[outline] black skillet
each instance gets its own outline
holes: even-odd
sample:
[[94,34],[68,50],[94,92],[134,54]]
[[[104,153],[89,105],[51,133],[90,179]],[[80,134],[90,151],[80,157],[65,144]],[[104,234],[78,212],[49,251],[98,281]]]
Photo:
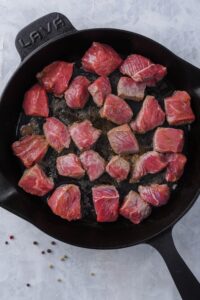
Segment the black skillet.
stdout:
[[[37,20],[19,32],[16,38],[16,46],[22,60],[20,65],[8,83],[1,98],[0,111],[0,206],[25,219],[53,237],[70,244],[82,247],[97,249],[116,249],[135,245],[139,243],[148,243],[157,249],[163,257],[183,299],[200,299],[200,286],[197,280],[188,268],[176,250],[172,237],[172,229],[174,224],[186,213],[196,200],[199,193],[200,169],[200,70],[175,55],[164,47],[150,39],[135,33],[116,29],[93,29],[77,31],[64,15],[57,13],[52,13]],[[16,126],[19,116],[24,93],[35,81],[35,74],[52,61],[63,59],[70,61],[79,60],[94,40],[110,44],[123,56],[132,53],[139,53],[150,58],[154,61],[167,66],[168,72],[167,80],[171,82],[176,89],[183,89],[188,91],[192,97],[192,104],[196,117],[196,121],[191,127],[189,134],[187,155],[188,161],[184,175],[173,193],[169,204],[161,209],[155,210],[149,218],[139,225],[133,225],[120,219],[116,223],[108,224],[99,224],[90,221],[67,222],[53,215],[44,201],[25,193],[17,187],[17,183],[22,173],[17,160],[13,155],[10,148],[11,143],[16,139]]]

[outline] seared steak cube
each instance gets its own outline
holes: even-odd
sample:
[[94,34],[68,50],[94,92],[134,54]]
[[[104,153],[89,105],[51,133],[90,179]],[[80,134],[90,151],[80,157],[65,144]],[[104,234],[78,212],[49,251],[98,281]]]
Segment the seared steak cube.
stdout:
[[82,109],[85,105],[88,100],[89,96],[88,89],[90,82],[85,76],[77,76],[71,83],[69,87],[66,91],[64,95],[65,97],[66,103],[70,108],[75,109]]
[[142,82],[137,82],[132,79],[133,78],[125,77],[121,77],[118,83],[117,88],[117,92],[119,97],[126,99],[132,100],[139,101],[143,100],[144,96],[145,88],[146,88],[146,84]]
[[147,96],[144,101],[141,109],[136,118],[130,125],[134,132],[141,133],[146,133],[146,132],[151,130],[164,123],[165,118],[165,114],[161,108],[158,102],[155,98],[154,96]]
[[166,155],[166,159],[168,163],[168,164],[165,177],[166,181],[171,182],[175,182],[180,179],[184,171],[185,163],[186,165],[187,160],[186,156],[180,153],[172,153]]
[[81,194],[80,190],[78,186],[73,184],[66,184],[58,187],[53,193],[48,200],[48,204],[54,214],[58,215],[60,217],[69,221],[81,219],[81,204],[80,202],[81,198]]
[[118,217],[119,203],[119,194],[115,187],[111,185],[101,185],[92,188],[93,201],[97,217],[97,221],[100,222],[111,222],[116,221]]
[[44,68],[41,72],[37,74],[37,77],[40,82],[47,92],[50,92],[56,95],[56,96],[60,96],[64,93],[67,88],[73,72],[73,63],[69,63],[64,61],[55,61]]
[[43,126],[43,130],[46,138],[50,146],[56,150],[57,152],[61,152],[64,148],[69,148],[70,142],[71,140],[69,131],[68,127],[56,118],[52,117],[48,118],[47,117],[46,121]]
[[159,172],[165,168],[166,168],[167,164],[167,162],[165,159],[164,155],[159,153],[155,151],[149,151],[140,156],[136,161],[133,167],[133,170],[130,182],[137,182],[144,176],[148,174],[154,174]]
[[130,166],[129,162],[120,156],[116,155],[117,156],[112,157],[108,164],[107,163],[106,169],[107,173],[113,178],[120,182],[126,179],[127,179],[130,170]]
[[100,116],[109,120],[116,124],[120,125],[126,123],[128,123],[131,119],[133,115],[132,109],[130,107],[126,102],[126,101],[117,96],[111,94],[107,96],[103,107],[100,111]]
[[166,75],[167,71],[166,67],[163,66],[159,64],[155,64],[150,60],[148,58],[141,56],[143,55],[132,54],[126,58],[120,68],[120,72],[125,75],[127,75],[137,82],[144,82],[148,85],[155,85],[156,82],[159,81]]
[[98,78],[88,87],[88,90],[97,106],[100,107],[102,106],[105,100],[106,96],[110,94],[111,92],[111,87],[110,82],[108,78],[109,77],[104,77],[102,76]]
[[87,173],[88,176],[91,182],[97,179],[104,173],[105,169],[105,160],[96,152],[92,150],[87,150],[80,155],[80,159],[83,166],[83,167]]
[[154,150],[160,152],[164,153],[165,152],[172,152],[176,153],[177,152],[181,152],[183,148],[184,142],[184,134],[183,130],[179,129],[169,128],[163,128],[159,127],[161,128],[157,128],[156,132],[155,132],[153,140]]
[[66,155],[58,157],[56,161],[56,165],[58,172],[60,175],[75,178],[80,178],[84,176],[85,172],[78,157],[78,156],[73,153],[71,153]]
[[137,224],[138,224],[143,220],[148,217],[151,213],[151,206],[141,198],[139,194],[134,191],[130,191],[124,199],[123,203],[120,209],[120,214],[124,217],[130,220],[132,223]]
[[92,124],[89,120],[85,120],[79,123],[76,122],[71,125],[69,129],[70,131],[71,137],[74,142],[79,149],[80,150],[87,150],[91,148],[96,142],[100,136],[101,134],[101,130],[94,128]]
[[12,144],[12,148],[14,153],[22,162],[27,168],[31,167],[34,163],[38,162],[44,157],[46,153],[48,148],[48,144],[44,136],[40,135],[30,135],[22,138],[18,141],[17,141]]
[[48,99],[45,89],[38,84],[36,84],[28,90],[25,94],[23,102],[23,105],[24,113],[29,116],[46,117],[48,117],[49,114]]
[[48,193],[48,192],[54,188],[54,183],[52,179],[52,178],[47,177],[42,168],[37,164],[32,167],[28,169],[25,170],[23,175],[20,180],[18,184],[25,192],[35,195],[39,196],[43,196]]
[[152,185],[144,186],[140,185],[138,189],[139,192],[142,199],[147,202],[154,206],[160,206],[164,205],[168,202],[170,195],[170,190],[167,184],[150,184]]
[[97,42],[93,42],[91,47],[87,50],[82,59],[82,65],[84,69],[84,70],[95,73],[102,76],[106,76],[108,75],[118,68],[122,62],[121,58],[118,54],[111,46]]
[[189,94],[185,91],[175,91],[172,96],[165,99],[165,108],[166,112],[167,120],[170,125],[180,125],[182,124],[191,123],[195,120],[195,116],[191,108],[191,99]]
[[107,133],[108,139],[111,146],[114,152],[118,154],[122,154],[137,153],[139,152],[139,146],[137,140],[135,136],[128,125],[126,124],[119,126],[112,129]]

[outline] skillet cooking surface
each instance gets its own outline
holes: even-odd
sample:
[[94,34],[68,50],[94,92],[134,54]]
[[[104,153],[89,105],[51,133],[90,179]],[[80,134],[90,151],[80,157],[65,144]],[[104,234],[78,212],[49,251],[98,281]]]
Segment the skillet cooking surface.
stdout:
[[[89,223],[91,225],[98,226],[92,200],[92,187],[96,185],[105,184],[115,185],[120,195],[120,202],[122,202],[124,197],[126,196],[131,189],[137,191],[140,184],[161,183],[166,183],[164,178],[166,169],[156,174],[144,176],[137,184],[129,183],[130,173],[128,179],[120,183],[110,177],[106,172],[99,178],[93,182],[89,180],[87,175],[80,179],[73,179],[65,177],[59,175],[56,169],[56,157],[71,153],[75,153],[80,156],[81,151],[71,142],[69,149],[65,149],[59,154],[50,147],[45,157],[40,163],[40,164],[48,175],[54,178],[55,183],[55,187],[68,183],[78,184],[81,190],[82,197],[81,200],[83,217],[79,222]],[[70,125],[74,122],[89,119],[95,127],[102,130],[102,134],[96,143],[93,148],[96,151],[108,162],[113,155],[117,155],[112,150],[110,146],[106,135],[109,130],[117,126],[117,125],[99,116],[99,109],[94,103],[91,96],[85,107],[79,110],[71,109],[67,106],[64,98],[57,98],[52,94],[48,94],[50,109],[50,116],[53,116],[59,119],[65,124]],[[172,94],[175,89],[169,80],[165,79],[161,82],[157,83],[156,87],[147,87],[144,95],[154,95],[161,105],[164,111],[164,98]],[[22,112],[19,119],[16,132],[17,134],[16,139],[20,139],[20,127],[30,122],[37,124],[36,129],[36,133],[43,134],[42,128],[46,118],[28,117]],[[153,135],[156,129],[144,134],[136,134],[136,136],[140,146],[139,156],[140,155],[148,151],[153,150]],[[73,75],[72,79],[79,75],[85,75],[92,83],[98,76],[98,75],[84,71],[81,66],[81,61],[77,60],[75,63]],[[110,75],[109,77],[112,87],[112,93],[117,94],[117,85],[119,78],[123,75],[117,70]],[[143,103],[143,101],[138,102],[129,100],[126,100],[131,107],[134,113],[134,118],[141,108]],[[185,140],[184,151],[186,154],[187,146],[188,128],[191,127],[186,125],[184,126],[176,126],[185,130]],[[131,222],[124,218],[120,217],[120,226],[134,226]],[[131,154],[124,157],[131,162],[131,160],[134,156],[137,160],[138,155],[133,155]],[[45,204],[52,191],[49,194],[42,198]],[[174,190],[177,184],[169,183],[167,184]],[[158,214],[162,208],[154,208],[155,213]],[[162,126],[169,127],[169,126],[166,120]],[[22,163],[21,165],[22,170],[24,170]],[[62,59],[67,60],[67,58]]]
[[[200,168],[200,142],[199,138],[200,126],[200,96],[198,92],[200,74],[199,70],[176,56],[158,43],[137,34],[117,29],[92,29],[77,32],[71,35],[66,35],[41,47],[24,60],[9,82],[1,100],[0,107],[0,129],[0,166],[1,172],[6,180],[4,187],[1,191],[1,206],[26,219],[50,235],[65,242],[84,247],[104,249],[117,248],[133,245],[146,240],[156,235],[177,221],[193,203],[197,196],[199,188]],[[80,59],[93,41],[97,41],[110,44],[114,49],[124,57],[131,53],[139,53],[149,58],[153,61],[167,66],[168,70],[168,77],[154,88],[149,89],[148,93],[157,96],[160,100],[175,89],[186,89],[192,97],[192,104],[197,120],[191,127],[187,143],[187,153],[188,161],[184,174],[177,187],[173,192],[169,203],[164,207],[154,209],[150,217],[137,226],[120,217],[117,222],[100,224],[94,220],[94,211],[90,209],[92,205],[91,200],[90,188],[81,186],[83,198],[84,219],[76,222],[68,222],[54,215],[46,204],[46,199],[35,197],[27,194],[18,188],[17,184],[22,174],[22,167],[18,160],[12,153],[10,145],[16,140],[16,126],[21,112],[24,93],[36,82],[35,76],[43,67],[56,60],[76,61],[78,66]],[[49,150],[45,167],[48,173],[55,173],[48,161],[49,156],[54,156],[53,151]],[[151,141],[152,132],[141,137],[140,143],[149,147],[149,137]],[[122,184],[118,189],[122,198],[130,189],[130,185]],[[119,74],[113,73],[111,77],[112,85],[116,86]],[[109,153],[103,154],[104,148],[97,143],[96,148],[105,158]],[[139,110],[141,104],[130,102],[135,113]],[[104,175],[100,180],[108,183],[109,175]],[[72,122],[77,119],[73,112],[70,117]],[[22,115],[20,123],[28,123]],[[146,177],[144,182],[146,183],[154,177]],[[60,178],[56,178],[56,185],[61,184]],[[96,77],[88,73],[87,77],[91,79]],[[90,108],[96,109],[89,100]],[[137,189],[137,185],[131,185],[132,189]],[[62,99],[59,105],[62,113]],[[63,182],[72,180],[62,178]],[[94,126],[99,127],[97,123],[93,121]],[[89,184],[85,176],[84,181]],[[51,99],[52,104],[56,99]]]

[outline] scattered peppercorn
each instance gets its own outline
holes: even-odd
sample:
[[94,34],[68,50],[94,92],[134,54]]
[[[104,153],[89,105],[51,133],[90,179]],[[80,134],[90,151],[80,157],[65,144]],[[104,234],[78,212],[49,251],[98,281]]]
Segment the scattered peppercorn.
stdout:
[[7,241],[5,241],[5,244],[8,245],[10,243]]
[[11,234],[9,237],[10,240],[13,240],[14,238],[13,234],[12,236]]
[[56,245],[56,242],[54,241],[51,242],[52,245]]
[[34,245],[38,245],[38,242],[36,241],[33,242]]
[[66,255],[63,256],[65,257],[63,258],[68,259],[68,256]]
[[45,251],[41,251],[41,254],[45,254]]
[[50,269],[53,269],[54,267],[51,263],[49,266]]
[[52,253],[52,250],[51,249],[47,249],[48,254],[49,253]]
[[60,258],[61,261],[65,261],[65,258],[63,257]]
[[27,283],[26,286],[29,287],[31,286],[30,283]]
[[58,282],[62,282],[62,279],[58,278],[60,279],[57,279]]
[[92,271],[91,276],[95,276],[95,272],[94,274]]

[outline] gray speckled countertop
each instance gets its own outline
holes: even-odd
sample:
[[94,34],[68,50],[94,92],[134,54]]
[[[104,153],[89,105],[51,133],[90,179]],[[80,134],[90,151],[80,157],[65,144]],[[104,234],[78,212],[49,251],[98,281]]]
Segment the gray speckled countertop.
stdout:
[[[78,248],[59,242],[55,246],[49,245],[52,239],[25,221],[0,208],[0,300],[12,300],[46,299],[73,300],[79,299],[84,300],[145,300],[170,300],[181,299],[164,262],[160,255],[151,246],[141,245],[119,250],[100,251],[83,249]],[[26,24],[47,13],[55,11],[61,12],[66,15],[77,29],[82,29],[94,27],[115,27],[137,32],[156,40],[170,49],[175,53],[200,68],[200,19],[199,15],[200,7],[200,1],[196,0],[161,1],[151,0],[100,0],[66,0],[31,1],[19,0],[14,1],[8,0],[0,0],[0,87],[1,91],[20,61],[14,46],[14,40],[17,33]],[[174,228],[173,235],[176,246],[182,256],[195,275],[200,281],[200,197],[191,209]],[[49,248],[53,249],[53,253],[41,255],[41,250]],[[4,245],[10,234],[14,234],[16,238],[9,241],[9,245]],[[69,257],[64,263],[58,259],[65,254]],[[37,247],[32,244],[35,239],[40,243]],[[55,265],[55,269],[49,269],[49,264]],[[30,288],[26,287],[27,281],[31,284]],[[62,278],[62,282],[57,282],[58,278]]]

